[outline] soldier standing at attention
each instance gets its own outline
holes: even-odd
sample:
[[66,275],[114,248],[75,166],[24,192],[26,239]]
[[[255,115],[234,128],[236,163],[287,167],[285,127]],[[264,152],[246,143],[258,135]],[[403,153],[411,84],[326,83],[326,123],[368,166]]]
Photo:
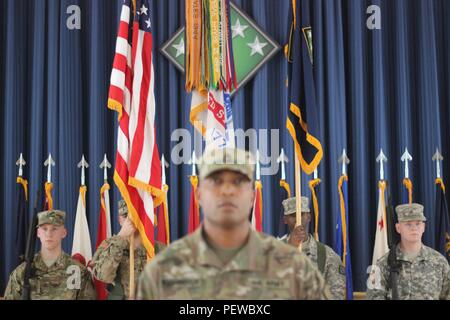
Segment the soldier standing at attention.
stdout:
[[[423,212],[424,208],[422,205],[414,203],[400,205],[396,207],[396,211],[398,218],[398,222],[395,226],[397,231],[400,235],[401,239],[399,244],[391,248],[390,252],[379,259],[376,265],[372,279],[374,279],[372,287],[367,289],[367,298],[381,300],[389,299],[412,300],[427,300],[450,299],[450,270],[449,265],[445,257],[438,252],[426,246],[422,242],[422,236],[424,232],[426,219]],[[395,278],[397,281],[390,281]]]
[[159,255],[154,258],[146,267],[140,278],[138,288],[138,299],[315,299],[328,299],[330,294],[320,273],[308,258],[294,248],[279,241],[275,238],[252,230],[249,220],[254,200],[253,176],[255,162],[249,153],[241,149],[228,148],[224,149],[208,149],[199,164],[199,184],[196,195],[204,214],[204,222],[195,232],[171,244]]
[[[130,251],[129,253],[130,244],[129,240],[131,235],[134,235],[135,251],[134,257],[135,277],[136,285],[139,277],[147,262],[147,254],[145,249],[142,245],[140,235],[129,218],[127,206],[124,200],[120,200],[118,204],[119,222],[121,229],[118,234],[102,242],[95,253],[92,261],[93,273],[94,277],[103,282],[107,283],[108,296],[108,300],[125,300],[129,298],[130,264]],[[158,253],[166,246],[159,242],[155,242],[155,253]]]
[[[63,251],[61,246],[62,240],[67,236],[67,231],[64,226],[65,216],[65,212],[58,210],[49,210],[38,213],[38,223],[37,236],[41,242],[41,251],[35,255],[32,265],[32,276],[30,279],[30,296],[32,300],[73,300],[96,299],[96,293],[93,286],[90,272],[81,264]],[[25,263],[21,263],[11,274],[5,293],[5,300],[17,300],[21,299],[25,267]]]
[[296,197],[292,197],[283,201],[284,215],[284,222],[288,225],[289,231],[289,235],[284,235],[280,240],[297,248],[301,242],[302,245],[302,252],[307,255],[323,275],[326,283],[329,287],[333,299],[340,300],[345,299],[345,289],[346,285],[345,270],[340,258],[330,247],[315,240],[313,236],[309,233],[309,226],[311,219],[309,204],[309,198],[301,196],[301,209],[302,213],[301,217],[302,221],[301,225],[296,226]]

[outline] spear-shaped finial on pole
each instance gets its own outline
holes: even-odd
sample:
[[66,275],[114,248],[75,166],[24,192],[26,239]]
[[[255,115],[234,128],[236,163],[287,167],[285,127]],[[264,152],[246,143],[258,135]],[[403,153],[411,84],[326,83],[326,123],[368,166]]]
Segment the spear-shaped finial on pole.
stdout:
[[380,180],[384,180],[384,162],[387,162],[388,159],[387,158],[383,152],[382,148],[381,150],[380,148],[380,152],[377,158],[376,157],[376,162],[379,162],[380,164]]
[[440,161],[444,160],[438,149],[437,147],[436,150],[436,151],[432,158],[432,160],[436,162],[436,176],[437,178],[441,178]]
[[52,157],[50,152],[49,155],[47,159],[44,163],[45,164],[43,165],[48,167],[47,172],[47,182],[50,183],[51,183],[51,167],[56,165]]
[[111,169],[111,165],[108,161],[106,153],[104,154],[104,158],[99,167],[104,170],[104,181],[106,182],[108,179],[108,175],[107,171],[110,167]]
[[409,178],[409,161],[412,161],[413,158],[412,157],[409,153],[407,148],[405,148],[405,152],[403,154],[401,158],[401,161],[404,162],[404,178],[410,179]]
[[23,166],[27,165],[26,164],[25,159],[24,161],[23,155],[24,154],[20,153],[20,156],[16,163],[17,166],[19,166],[18,176],[21,177],[22,177],[23,173]]
[[89,165],[85,159],[84,155],[83,153],[81,161],[78,164],[78,168],[81,168],[81,185],[84,186],[85,184],[85,169],[89,167]]
[[341,156],[338,161],[342,164],[342,175],[347,175],[347,166],[350,162],[349,158],[348,158],[346,153],[346,149],[344,148]]
[[284,151],[283,147],[281,150],[280,156],[277,159],[277,163],[281,163],[281,180],[286,180],[285,165],[285,163],[289,162],[289,160],[285,154]]
[[169,165],[167,161],[165,159],[164,154],[162,154],[161,159],[162,175],[162,186],[166,185],[166,176],[165,169],[169,167]]

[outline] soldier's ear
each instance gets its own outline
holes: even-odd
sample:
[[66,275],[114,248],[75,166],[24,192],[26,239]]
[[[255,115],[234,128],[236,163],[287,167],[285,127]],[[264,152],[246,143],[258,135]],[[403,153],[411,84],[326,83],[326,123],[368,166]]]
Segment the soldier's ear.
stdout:
[[62,239],[63,239],[67,236],[67,232],[68,233],[66,228],[64,226],[63,228],[63,232]]
[[395,226],[397,233],[401,234],[400,233],[400,227],[399,223],[396,223]]
[[40,238],[41,238],[41,230],[40,232],[41,228],[38,227],[36,233],[37,231],[37,237]]

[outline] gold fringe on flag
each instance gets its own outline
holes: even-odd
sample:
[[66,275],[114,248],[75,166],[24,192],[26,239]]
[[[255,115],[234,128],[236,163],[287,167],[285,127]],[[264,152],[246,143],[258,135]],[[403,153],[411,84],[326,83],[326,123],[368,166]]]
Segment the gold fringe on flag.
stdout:
[[413,190],[412,181],[408,178],[404,178],[403,180],[403,184],[406,188],[408,191],[408,203],[411,204],[412,202],[412,194]]
[[314,209],[315,227],[314,233],[314,237],[316,241],[319,241],[318,231],[319,219],[319,212],[318,201],[316,193],[315,188],[321,181],[320,179],[314,179],[309,182],[309,187],[311,191],[312,196],[312,200]]
[[25,201],[28,201],[28,184],[27,180],[22,178],[22,177],[18,176],[16,182],[21,184],[23,187],[25,195]]
[[48,182],[46,182],[45,185],[45,193],[47,201],[48,206],[48,210],[54,209],[53,208],[53,202],[52,193],[51,193],[53,188],[53,184]]

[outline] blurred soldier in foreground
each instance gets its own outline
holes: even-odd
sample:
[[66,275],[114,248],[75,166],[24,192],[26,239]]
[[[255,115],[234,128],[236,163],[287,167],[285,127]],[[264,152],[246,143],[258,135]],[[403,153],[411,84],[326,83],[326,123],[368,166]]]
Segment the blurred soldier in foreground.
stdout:
[[204,214],[204,222],[195,232],[169,245],[160,255],[155,257],[146,267],[139,281],[138,292],[138,299],[325,299],[331,296],[320,273],[310,260],[294,248],[283,243],[274,238],[252,230],[249,220],[254,200],[253,176],[254,172],[254,160],[248,152],[238,149],[229,148],[225,149],[208,149],[199,164],[199,186],[196,194]]

